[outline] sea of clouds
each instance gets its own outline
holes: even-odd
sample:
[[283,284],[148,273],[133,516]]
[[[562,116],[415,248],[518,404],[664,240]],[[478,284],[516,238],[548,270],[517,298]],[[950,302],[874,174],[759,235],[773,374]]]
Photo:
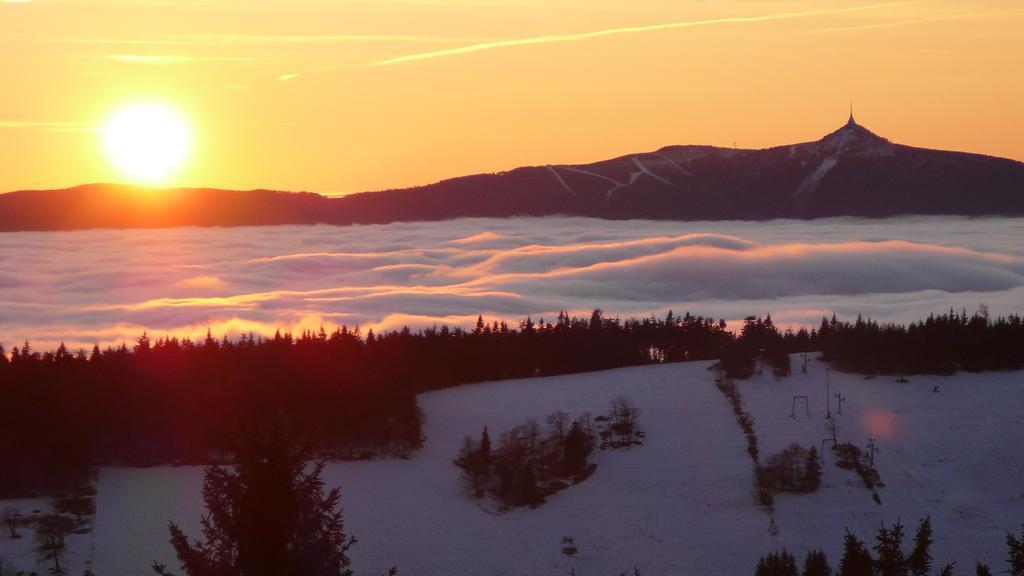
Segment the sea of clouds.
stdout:
[[724,222],[605,221],[583,218],[464,219],[442,222],[355,226],[298,226],[0,233],[0,341],[9,349],[27,339],[38,349],[50,349],[63,340],[73,349],[135,341],[141,334],[201,337],[210,329],[215,336],[335,327],[342,324],[377,330],[445,324],[472,325],[478,316],[517,322],[527,316],[553,318],[560,309],[585,315],[596,306],[613,315],[631,316],[689,311],[735,322],[748,315],[770,313],[779,325],[810,325],[833,313],[845,318],[861,314],[881,320],[909,321],[952,308],[972,311],[985,302],[994,314],[1024,313],[1024,219],[912,218],[881,220],[831,219],[812,221]]

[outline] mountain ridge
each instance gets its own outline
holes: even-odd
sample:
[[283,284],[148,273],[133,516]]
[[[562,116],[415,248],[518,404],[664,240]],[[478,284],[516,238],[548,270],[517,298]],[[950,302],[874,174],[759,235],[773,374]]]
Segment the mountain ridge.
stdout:
[[809,219],[836,216],[883,217],[920,214],[947,215],[1024,215],[1024,162],[978,154],[920,148],[894,143],[857,123],[851,114],[847,123],[818,140],[759,149],[741,149],[699,145],[675,145],[586,164],[524,166],[501,172],[456,177],[421,186],[329,197],[309,192],[289,192],[261,189],[244,191],[207,188],[178,188],[159,190],[123,184],[92,184],[56,190],[25,190],[0,194],[0,231],[73,229],[296,224],[362,224],[459,218],[563,215],[616,219],[723,220]]

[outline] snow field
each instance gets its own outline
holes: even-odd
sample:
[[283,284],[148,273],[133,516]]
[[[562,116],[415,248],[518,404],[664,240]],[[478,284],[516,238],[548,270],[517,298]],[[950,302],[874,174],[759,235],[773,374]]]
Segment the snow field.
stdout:
[[[1024,414],[1024,373],[961,374],[953,377],[913,377],[905,384],[831,371],[832,392],[846,396],[842,416],[832,407],[840,441],[852,441],[864,448],[868,437],[877,439],[876,466],[885,485],[878,490],[883,504],[879,507],[854,473],[834,467],[830,451],[825,452],[822,488],[814,494],[776,496],[777,535],[769,534],[769,515],[753,502],[752,465],[743,434],[705,361],[469,385],[420,395],[427,439],[423,450],[409,459],[334,463],[324,472],[328,486],[342,485],[347,530],[360,540],[350,552],[356,574],[380,574],[393,565],[406,575],[566,575],[573,567],[578,575],[615,575],[636,565],[646,575],[692,574],[717,575],[749,574],[761,554],[785,546],[800,557],[812,547],[822,547],[837,565],[842,536],[847,527],[869,542],[880,523],[902,518],[910,535],[918,519],[930,513],[935,527],[935,563],[956,561],[961,575],[981,560],[1000,570],[1005,559],[1004,535],[1024,522],[1024,449],[1020,430]],[[538,509],[489,514],[462,493],[452,461],[465,435],[477,436],[486,424],[495,440],[502,431],[555,410],[600,415],[619,394],[631,398],[641,411],[640,422],[647,434],[644,446],[598,454],[596,473],[584,482],[555,495]],[[168,542],[167,521],[176,521],[191,535],[199,536],[201,469],[160,467],[147,469],[103,468],[99,476],[96,525],[92,534],[71,537],[66,562],[76,576],[88,565],[97,576],[148,575],[154,558],[177,568]],[[800,372],[801,359],[795,355],[793,377],[758,376],[738,384],[746,410],[754,416],[762,459],[796,441],[808,448],[826,438],[824,364],[811,360],[806,376]],[[36,568],[29,535],[19,540],[0,539],[0,553],[22,568]],[[798,406],[796,418],[790,418],[792,395],[808,395],[811,418]],[[573,559],[561,554],[562,537],[573,536],[579,552]],[[45,508],[44,501],[18,501],[22,509]]]

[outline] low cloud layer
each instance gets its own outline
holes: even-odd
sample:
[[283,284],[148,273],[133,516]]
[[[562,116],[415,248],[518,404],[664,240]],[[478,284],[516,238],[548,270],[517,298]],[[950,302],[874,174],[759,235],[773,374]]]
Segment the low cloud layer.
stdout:
[[209,328],[217,335],[353,325],[376,329],[437,324],[472,324],[477,314],[516,321],[527,315],[552,317],[561,309],[584,313],[595,306],[619,315],[664,314],[669,308],[733,319],[770,312],[780,324],[813,324],[829,313],[850,316],[860,313],[884,320],[912,320],[953,307],[973,309],[984,301],[996,313],[1024,312],[1024,247],[1014,240],[1024,237],[1024,220],[926,218],[874,221],[851,220],[689,223],[657,222],[612,222],[575,218],[533,218],[506,220],[468,219],[451,222],[342,227],[300,226],[0,234],[0,341],[9,348],[29,338],[37,348],[51,348],[62,340],[74,348],[131,342],[142,333],[199,337]]

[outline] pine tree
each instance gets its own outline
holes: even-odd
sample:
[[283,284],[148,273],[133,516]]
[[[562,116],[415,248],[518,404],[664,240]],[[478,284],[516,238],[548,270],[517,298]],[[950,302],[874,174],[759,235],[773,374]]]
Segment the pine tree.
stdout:
[[762,556],[758,563],[754,576],[799,576],[798,573],[795,559],[791,553],[784,549],[780,552],[771,552],[766,556]]
[[1024,576],[1024,531],[1019,538],[1013,532],[1008,532],[1006,539],[1008,550],[1008,557],[1009,571],[1012,576]]
[[898,519],[893,525],[891,529],[887,529],[884,525],[880,527],[876,536],[875,550],[878,555],[876,563],[878,576],[907,576],[907,563],[902,550],[903,532],[903,525]]
[[920,523],[915,533],[914,542],[914,547],[908,559],[910,573],[914,576],[926,576],[931,570],[932,559],[930,553],[930,547],[933,542],[932,536],[933,532],[930,517],[926,517]]
[[818,452],[816,447],[812,446],[807,454],[805,472],[805,485],[808,491],[814,491],[820,488],[822,471]]
[[806,556],[802,572],[802,576],[831,576],[832,571],[824,552],[820,550],[811,550]]
[[[201,521],[205,542],[197,541],[190,544],[184,532],[174,523],[170,524],[171,542],[187,576],[350,576],[348,550],[356,540],[344,533],[342,511],[338,508],[340,491],[337,487],[324,494],[322,478],[323,462],[310,463],[309,451],[299,444],[279,425],[267,435],[257,434],[249,436],[239,447],[231,469],[214,466],[208,468],[204,477],[203,496],[208,511]],[[167,574],[164,566],[154,563],[153,568],[159,574]]]
[[586,466],[589,453],[588,446],[588,440],[578,421],[571,425],[569,432],[565,435],[564,452],[564,465],[566,470],[571,474],[577,474],[582,471]]
[[869,551],[864,542],[848,531],[844,537],[844,551],[840,563],[838,576],[872,576],[874,572],[874,562]]
[[987,565],[979,562],[976,566],[976,576],[992,576],[990,569]]
[[784,549],[780,554],[780,558],[778,568],[777,576],[799,576],[795,557],[790,553]]

